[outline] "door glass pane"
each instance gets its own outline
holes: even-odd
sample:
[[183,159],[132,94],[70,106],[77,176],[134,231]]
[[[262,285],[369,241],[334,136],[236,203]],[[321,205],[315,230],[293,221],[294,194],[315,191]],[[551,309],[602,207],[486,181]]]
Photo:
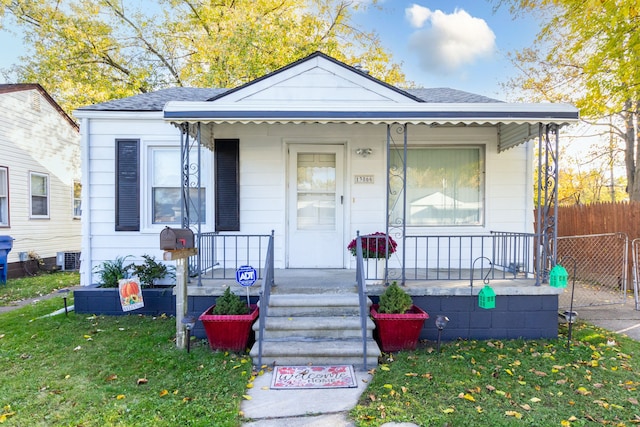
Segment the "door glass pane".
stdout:
[[299,153],[297,157],[297,225],[299,230],[335,230],[336,218],[335,207],[336,179],[336,155],[331,153]]

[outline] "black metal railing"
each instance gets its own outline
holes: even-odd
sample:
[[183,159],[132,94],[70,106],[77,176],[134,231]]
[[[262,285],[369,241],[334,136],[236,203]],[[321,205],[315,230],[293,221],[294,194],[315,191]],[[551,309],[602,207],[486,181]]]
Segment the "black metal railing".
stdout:
[[[490,259],[494,267],[490,279],[523,278],[535,278],[535,233],[492,232],[487,235],[406,235],[403,243],[399,239],[398,250],[388,258],[363,258],[366,279],[381,279],[385,282],[411,280],[427,281],[432,280],[465,280],[470,278],[473,260],[480,257]],[[370,236],[362,236],[364,246]],[[386,265],[386,270],[377,268]],[[402,257],[400,253],[403,248],[405,252]]]
[[259,316],[258,321],[259,329],[256,338],[258,345],[258,366],[262,366],[262,360],[264,336],[265,326],[270,298],[271,290],[274,283],[274,237],[273,230],[269,240],[264,267],[265,274],[261,285],[259,303]]
[[258,266],[257,271],[258,279],[264,278],[265,273],[264,268],[269,247],[273,239],[273,232],[269,235],[223,235],[213,232],[206,232],[198,235],[198,259],[191,263],[192,275],[198,275],[202,279],[235,279],[235,273],[238,268],[245,265]]
[[364,370],[367,371],[367,325],[369,314],[368,298],[366,294],[365,273],[364,266],[362,237],[358,235],[356,239],[356,279],[359,298],[360,317],[362,337],[363,361]]

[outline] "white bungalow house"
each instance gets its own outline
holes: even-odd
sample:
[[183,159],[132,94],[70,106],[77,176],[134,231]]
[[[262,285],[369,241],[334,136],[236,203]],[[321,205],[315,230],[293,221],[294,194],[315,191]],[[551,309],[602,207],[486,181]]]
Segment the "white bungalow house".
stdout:
[[6,267],[0,261],[0,269],[6,268],[6,276],[13,278],[36,273],[40,267],[39,260],[43,261],[47,270],[57,266],[63,269],[77,269],[79,265],[79,255],[81,243],[81,199],[80,136],[78,126],[39,84],[1,84],[0,89],[0,259],[3,251],[3,236],[8,236],[12,245],[11,251],[6,254]]
[[[531,295],[541,299],[533,303],[532,317],[545,309],[553,318],[539,327],[518,320],[519,330],[512,331],[508,315],[498,324],[482,313],[482,322],[468,321],[468,305],[459,306],[458,336],[468,323],[479,328],[473,336],[545,336],[557,333],[557,295],[544,284],[544,273],[554,261],[552,251],[553,228],[534,230],[534,223],[550,225],[555,191],[548,176],[540,183],[543,218],[534,218],[534,144],[540,141],[544,171],[556,170],[558,129],[578,119],[578,109],[565,104],[514,104],[451,89],[400,89],[375,79],[363,71],[320,53],[316,53],[233,90],[173,88],[81,108],[74,113],[81,120],[84,178],[82,285],[95,284],[94,267],[117,256],[150,254],[160,257],[159,235],[165,226],[193,228],[200,251],[192,265],[203,281],[194,282],[190,295],[207,294],[209,281],[246,263],[256,266],[263,277],[268,241],[272,241],[276,286],[280,277],[295,272],[342,270],[355,280],[356,258],[345,248],[358,233],[387,232],[399,245],[388,260],[365,260],[366,276],[374,279],[372,264],[385,264],[384,281],[396,280],[405,285],[417,301],[439,305],[431,311],[444,310],[451,296],[469,296],[469,271],[476,267],[486,272],[491,261],[491,278],[510,281],[497,295]],[[522,306],[532,301],[519,301],[504,309],[522,314]],[[456,289],[441,281],[460,281]],[[382,287],[368,289],[374,296]]]

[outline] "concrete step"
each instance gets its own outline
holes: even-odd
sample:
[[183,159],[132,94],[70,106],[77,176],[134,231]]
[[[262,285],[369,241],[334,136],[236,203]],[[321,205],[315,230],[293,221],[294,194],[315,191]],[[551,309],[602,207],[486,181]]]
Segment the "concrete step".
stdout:
[[359,316],[360,312],[359,307],[359,299],[357,294],[325,294],[321,295],[299,294],[283,294],[281,295],[272,295],[269,302],[268,311],[268,317],[301,317],[306,316],[310,317],[321,316]]
[[[336,339],[326,340],[269,340],[263,342],[262,364],[269,365],[303,365],[312,364],[316,365],[339,364],[349,364],[362,368],[364,364],[362,340],[340,340]],[[367,367],[377,366],[378,358],[381,354],[379,347],[373,339],[368,339],[367,344]],[[258,364],[258,343],[249,351],[254,363]]]
[[[299,338],[310,338],[327,339],[331,338],[342,339],[348,338],[361,339],[362,335],[361,328],[361,321],[359,317],[351,316],[328,316],[308,317],[268,317],[265,321],[265,330],[264,337],[268,340],[273,339],[290,338],[294,339]],[[371,319],[367,317],[367,336],[371,339],[373,330],[376,327]],[[253,323],[253,330],[257,332],[259,329],[259,322]]]

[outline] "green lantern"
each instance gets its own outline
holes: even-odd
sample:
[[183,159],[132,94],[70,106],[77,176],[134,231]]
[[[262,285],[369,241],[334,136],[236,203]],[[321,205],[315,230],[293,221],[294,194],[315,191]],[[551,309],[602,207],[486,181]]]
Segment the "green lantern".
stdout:
[[495,308],[496,295],[493,289],[487,284],[485,285],[478,294],[479,306],[481,308],[487,309],[491,309]]
[[550,286],[557,288],[566,288],[568,280],[568,274],[565,268],[559,264],[556,264],[550,272]]

